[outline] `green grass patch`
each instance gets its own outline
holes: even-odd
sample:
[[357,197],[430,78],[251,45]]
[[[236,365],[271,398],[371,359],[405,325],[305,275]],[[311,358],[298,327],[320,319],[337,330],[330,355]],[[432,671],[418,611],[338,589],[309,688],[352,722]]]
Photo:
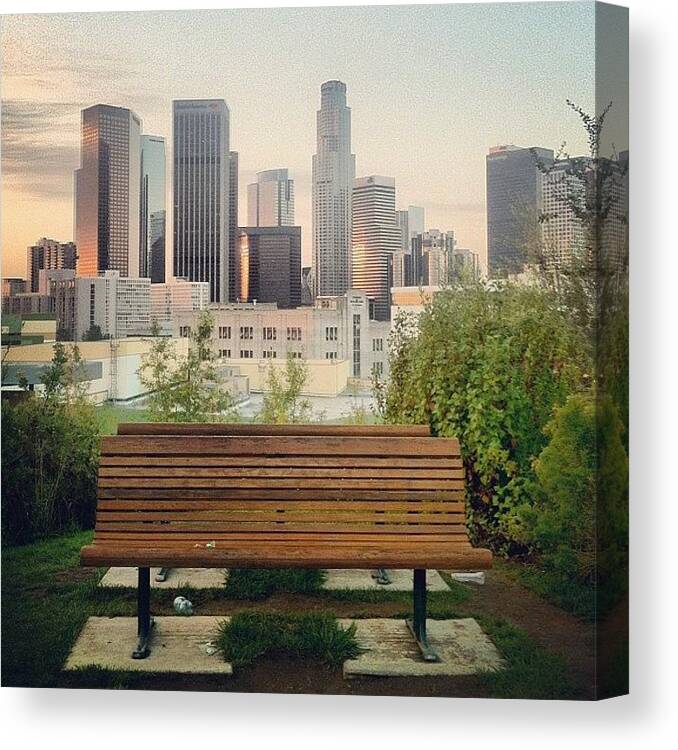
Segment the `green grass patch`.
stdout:
[[501,620],[477,617],[479,623],[495,644],[507,663],[507,669],[494,672],[483,672],[479,678],[491,696],[497,698],[566,700],[580,697],[568,673],[568,668],[563,658],[540,648],[527,633]]
[[269,654],[286,655],[295,658],[315,659],[328,666],[337,666],[361,653],[355,637],[355,623],[346,628],[342,627],[331,613],[309,613],[297,615],[282,615],[249,611],[236,614],[227,622],[221,622],[217,645],[225,660],[237,667],[251,664],[257,659]]
[[118,423],[135,422],[145,422],[149,421],[147,409],[108,404],[104,404],[96,407],[96,414],[102,435],[108,435],[117,434]]
[[315,594],[319,591],[326,578],[325,571],[312,569],[280,568],[282,569],[231,569],[228,574],[225,589],[225,594],[228,598],[242,600],[262,600],[275,593]]

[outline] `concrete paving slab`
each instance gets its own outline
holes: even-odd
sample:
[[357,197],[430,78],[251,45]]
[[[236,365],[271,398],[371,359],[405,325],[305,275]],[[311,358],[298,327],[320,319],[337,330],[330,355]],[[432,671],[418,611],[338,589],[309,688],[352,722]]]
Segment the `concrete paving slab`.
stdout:
[[137,643],[137,619],[132,617],[90,617],[76,641],[66,662],[65,669],[70,670],[93,665],[108,669],[122,671],[164,672],[199,674],[232,674],[232,668],[213,647],[219,622],[229,619],[223,616],[161,616],[156,618],[150,645],[152,653],[145,659],[137,660],[130,657]]
[[[213,588],[223,588],[225,584],[225,573],[224,569],[194,568],[171,568],[164,582],[155,581],[155,575],[160,569],[155,567],[151,571],[151,588],[172,589],[187,586],[198,589]],[[137,588],[137,567],[117,567],[110,568],[100,581],[99,586],[104,587],[126,587]]]
[[[373,570],[361,569],[328,569],[327,578],[322,588],[331,590],[346,589],[356,590],[407,591],[412,591],[413,585],[413,570],[387,570],[392,582],[387,585],[378,584],[372,576]],[[449,587],[436,570],[427,570],[427,587],[429,591],[449,591]]]
[[[490,670],[497,670],[505,667],[505,663],[499,652],[473,618],[450,620],[427,620],[428,641],[441,658],[440,662],[425,662],[404,620],[384,619],[373,619],[355,620],[357,642],[367,651],[356,658],[344,662],[343,673],[345,678],[364,676],[390,676],[419,677],[468,675]],[[341,620],[342,624],[347,625],[351,620]]]

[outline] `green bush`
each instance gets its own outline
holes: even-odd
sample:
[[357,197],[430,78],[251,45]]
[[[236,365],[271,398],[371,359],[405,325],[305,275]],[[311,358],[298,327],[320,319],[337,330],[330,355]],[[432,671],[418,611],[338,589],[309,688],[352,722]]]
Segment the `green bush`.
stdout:
[[94,408],[84,396],[77,374],[81,364],[76,347],[69,352],[62,344],[56,344],[53,362],[44,376],[45,393],[28,396],[13,403],[2,401],[2,540],[4,544],[23,544],[56,532],[76,528],[91,528],[94,523],[96,504],[96,476],[99,448],[99,427]]
[[557,410],[544,431],[549,441],[534,463],[536,478],[533,498],[516,512],[516,532],[540,551],[542,563],[547,572],[591,586],[597,584],[599,608],[606,608],[625,587],[627,555],[628,460],[622,441],[623,427],[612,398],[589,392],[570,396],[565,404]]
[[219,649],[225,660],[236,666],[247,665],[267,654],[283,654],[297,658],[307,658],[316,659],[328,665],[338,665],[360,653],[355,637],[355,623],[344,629],[330,613],[309,613],[301,615],[283,615],[255,612],[241,612],[231,617],[230,621],[221,623],[217,643]]
[[534,477],[532,462],[547,443],[543,430],[555,407],[592,378],[589,343],[563,313],[554,294],[541,287],[504,284],[497,289],[479,282],[440,291],[427,303],[418,320],[397,317],[389,344],[390,381],[378,390],[379,412],[386,422],[429,424],[434,435],[459,437],[466,471],[468,518],[473,539],[504,553],[526,552],[523,541],[513,534],[510,522],[514,510],[529,498],[529,486]]
[[261,600],[276,592],[295,593],[314,593],[318,591],[326,578],[326,574],[323,570],[313,569],[279,568],[281,569],[231,569],[228,573],[225,592],[229,598],[236,599]]

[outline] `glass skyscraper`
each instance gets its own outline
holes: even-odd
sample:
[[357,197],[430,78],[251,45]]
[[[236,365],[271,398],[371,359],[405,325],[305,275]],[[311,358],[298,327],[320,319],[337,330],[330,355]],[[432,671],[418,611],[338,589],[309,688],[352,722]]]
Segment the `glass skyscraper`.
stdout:
[[230,177],[233,163],[229,150],[229,110],[225,101],[221,99],[207,100],[174,100],[173,105],[173,215],[174,276],[192,281],[202,281],[210,283],[210,302],[228,301],[229,297],[229,259],[231,243],[230,206]]
[[288,169],[273,169],[257,172],[257,181],[249,185],[247,190],[248,202],[248,226],[254,227],[277,226],[294,226],[294,182],[289,178]]
[[151,278],[152,283],[164,283],[165,279],[166,213],[166,184],[165,177],[166,167],[165,140],[161,136],[141,135],[141,178],[140,201],[140,245],[139,276]]
[[78,255],[76,272],[81,276],[96,276],[100,271],[117,270],[122,276],[139,277],[140,155],[141,119],[129,109],[99,104],[81,111],[81,164],[75,175],[75,241]]
[[346,86],[342,81],[332,80],[321,84],[321,107],[317,114],[317,153],[313,156],[312,169],[312,248],[314,275],[314,292],[319,296],[344,294],[350,285],[351,275],[351,205],[353,182],[355,174],[355,157],[351,152],[351,113],[346,104]]
[[529,248],[539,242],[540,228],[538,219],[540,174],[535,157],[547,164],[552,163],[554,156],[553,151],[541,148],[531,149],[510,145],[492,147],[486,158],[487,253],[489,277],[500,277],[521,272],[528,260]]

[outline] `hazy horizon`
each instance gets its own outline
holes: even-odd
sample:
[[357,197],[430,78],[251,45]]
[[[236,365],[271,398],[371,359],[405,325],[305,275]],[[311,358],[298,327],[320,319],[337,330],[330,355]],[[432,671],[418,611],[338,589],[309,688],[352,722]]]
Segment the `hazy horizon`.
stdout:
[[[131,108],[143,119],[143,133],[165,136],[170,153],[172,99],[224,98],[231,115],[231,149],[240,152],[239,224],[246,224],[246,187],[262,169],[288,168],[295,183],[295,219],[302,226],[303,264],[310,264],[311,222],[311,158],[315,150],[315,120],[323,80],[344,80],[352,113],[352,150],[356,157],[356,175],[381,174],[395,177],[397,207],[424,206],[427,228],[454,229],[459,245],[476,251],[485,265],[485,156],[490,146],[511,143],[557,149],[566,140],[570,153],[585,153],[586,141],[579,121],[565,106],[568,97],[592,113],[595,106],[594,46],[596,41],[593,2],[492,5],[382,6],[2,16],[2,271],[7,276],[26,275],[26,248],[43,235],[63,241],[73,240],[73,170],[79,166],[80,109],[100,102]],[[168,190],[168,256],[172,249]]]

